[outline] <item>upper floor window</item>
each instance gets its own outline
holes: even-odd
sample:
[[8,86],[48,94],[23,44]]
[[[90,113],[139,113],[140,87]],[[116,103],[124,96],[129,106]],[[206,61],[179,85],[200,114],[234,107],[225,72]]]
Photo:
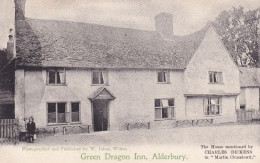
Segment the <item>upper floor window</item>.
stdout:
[[207,115],[220,115],[221,113],[221,98],[216,97],[214,98],[208,98],[204,99],[204,114]]
[[62,69],[58,70],[48,70],[47,83],[50,84],[65,84],[65,69]]
[[155,99],[155,119],[170,119],[174,118],[174,99]]
[[223,79],[222,72],[216,72],[210,71],[209,74],[209,82],[212,83],[223,83]]
[[96,70],[92,71],[92,84],[95,85],[99,85],[108,84],[108,72],[106,71],[105,71]]
[[157,74],[157,82],[160,83],[170,83],[170,75],[168,71],[158,71]]

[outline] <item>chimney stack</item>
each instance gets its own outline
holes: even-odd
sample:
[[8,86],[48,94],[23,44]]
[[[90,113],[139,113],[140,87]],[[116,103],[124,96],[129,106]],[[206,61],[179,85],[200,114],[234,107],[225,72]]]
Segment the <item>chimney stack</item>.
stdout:
[[163,38],[170,39],[173,35],[173,16],[171,14],[167,13],[161,13],[155,16],[155,31],[159,33],[160,33]]
[[26,0],[14,0],[15,6],[15,21],[20,20],[25,20],[25,6]]
[[14,33],[13,29],[10,29],[9,34],[9,41],[7,43],[7,54],[6,59],[7,57],[7,62],[8,62],[13,58],[15,57],[15,48],[14,43],[15,45],[14,37]]

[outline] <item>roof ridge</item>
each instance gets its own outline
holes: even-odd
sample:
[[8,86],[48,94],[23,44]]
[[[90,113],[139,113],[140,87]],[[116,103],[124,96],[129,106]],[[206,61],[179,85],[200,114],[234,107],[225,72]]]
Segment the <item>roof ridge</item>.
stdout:
[[[43,19],[27,18],[26,16],[25,21],[30,20],[35,21],[33,20],[40,21],[49,21],[53,22],[70,23],[81,24],[97,26],[105,27],[110,28],[115,28],[123,30],[129,30],[143,32],[152,33],[160,35],[159,33],[154,30],[149,30],[133,28],[121,27],[116,26],[112,26],[101,24],[97,24],[85,22],[81,22],[71,21],[64,20],[48,19]],[[209,23],[211,26],[213,22],[211,21],[209,21],[204,27],[199,30],[193,32],[185,35],[173,35],[173,37],[187,37],[198,32],[200,32],[204,30],[209,28]]]

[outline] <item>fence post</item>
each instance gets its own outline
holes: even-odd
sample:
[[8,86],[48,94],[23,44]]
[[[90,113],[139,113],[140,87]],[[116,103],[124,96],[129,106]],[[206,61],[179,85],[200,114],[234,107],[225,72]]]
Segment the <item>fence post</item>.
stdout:
[[0,125],[1,129],[1,133],[0,137],[1,139],[1,143],[3,143],[3,135],[4,137],[3,130],[4,126],[3,125],[3,120],[1,118]]

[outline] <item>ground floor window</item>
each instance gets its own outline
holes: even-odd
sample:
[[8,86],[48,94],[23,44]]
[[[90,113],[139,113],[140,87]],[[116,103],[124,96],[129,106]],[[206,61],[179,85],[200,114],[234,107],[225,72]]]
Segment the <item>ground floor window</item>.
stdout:
[[71,122],[80,122],[80,103],[78,102],[75,102],[71,103]]
[[155,99],[155,118],[156,120],[163,119],[173,119],[174,117],[174,99]]
[[54,102],[52,103],[47,103],[47,110],[48,114],[47,119],[48,117],[48,123],[62,123],[79,122],[80,120],[80,103],[78,102],[72,102],[69,109],[67,106],[67,103],[65,102]]
[[220,115],[221,113],[221,98],[217,97],[207,97],[209,98],[205,98],[204,101],[204,114],[207,115]]

